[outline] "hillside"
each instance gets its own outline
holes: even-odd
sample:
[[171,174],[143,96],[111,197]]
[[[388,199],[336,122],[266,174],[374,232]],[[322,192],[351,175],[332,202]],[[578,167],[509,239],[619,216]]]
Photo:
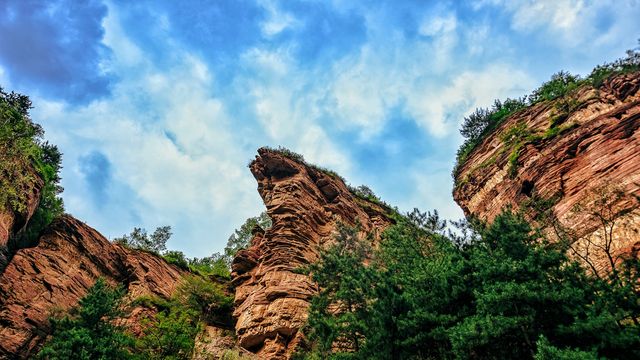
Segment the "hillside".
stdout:
[[556,99],[543,101],[515,112],[483,139],[460,165],[455,175],[454,197],[465,213],[490,221],[506,207],[523,208],[532,220],[540,220],[542,224],[571,235],[580,256],[589,256],[599,270],[610,265],[601,246],[606,246],[611,255],[629,251],[640,242],[638,230],[640,223],[639,197],[640,193],[640,72],[612,76],[597,87],[586,84]]
[[62,155],[45,140],[43,130],[29,119],[29,98],[1,92],[0,182],[0,359],[91,357],[199,359],[279,359],[522,358],[638,358],[640,309],[638,300],[640,232],[640,71],[624,69],[584,80],[561,72],[527,99],[500,101],[490,110],[479,109],[464,122],[463,133],[470,136],[458,154],[453,195],[469,219],[456,224],[457,232],[435,212],[399,214],[365,186],[354,188],[333,171],[307,163],[302,156],[284,148],[260,148],[249,166],[267,215],[250,219],[229,241],[238,241],[226,256],[192,259],[157,244],[141,229],[112,242],[85,223],[64,212],[58,181]]

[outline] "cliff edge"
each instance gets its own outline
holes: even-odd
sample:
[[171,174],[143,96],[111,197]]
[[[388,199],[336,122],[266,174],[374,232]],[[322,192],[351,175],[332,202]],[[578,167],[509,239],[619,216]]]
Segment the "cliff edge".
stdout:
[[483,140],[469,155],[454,175],[456,184],[452,196],[466,213],[490,221],[506,207],[518,208],[523,207],[532,220],[538,219],[546,210],[573,239],[577,256],[598,258],[595,271],[600,271],[610,265],[601,247],[608,247],[607,251],[614,255],[631,251],[635,245],[640,244],[640,206],[640,72],[611,76],[598,89],[587,84],[560,98],[535,104],[513,114]]
[[236,285],[235,300],[236,333],[241,346],[257,354],[260,358],[283,359],[290,357],[302,339],[300,331],[306,320],[310,299],[319,290],[309,277],[295,270],[318,259],[318,250],[331,242],[338,222],[353,225],[359,224],[362,235],[373,233],[375,237],[392,222],[387,208],[380,204],[355,196],[338,176],[291,157],[281,151],[262,148],[249,167],[258,184],[258,191],[264,202],[273,225],[265,231],[256,227],[250,248],[239,251],[232,263],[232,281]]

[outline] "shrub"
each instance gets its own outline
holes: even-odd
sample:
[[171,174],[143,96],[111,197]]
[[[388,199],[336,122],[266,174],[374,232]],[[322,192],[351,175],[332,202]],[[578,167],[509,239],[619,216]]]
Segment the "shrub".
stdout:
[[191,310],[176,306],[174,306],[169,309],[158,313],[151,319],[143,323],[144,328],[143,334],[136,343],[136,347],[139,353],[146,359],[191,359],[194,348],[196,335],[201,331],[201,325],[198,323],[196,314]]
[[158,254],[166,250],[166,243],[172,235],[171,228],[170,226],[163,226],[157,228],[150,236],[144,228],[139,228],[135,227],[129,235],[124,235],[119,238],[114,238],[114,242],[127,247],[146,251]]
[[188,308],[200,314],[222,311],[227,311],[231,308],[233,300],[232,296],[226,294],[223,287],[219,284],[214,283],[200,276],[195,275],[191,275],[185,277],[176,291],[175,297],[178,302]]
[[169,263],[175,265],[184,270],[189,270],[189,260],[185,257],[184,253],[180,251],[171,250],[166,252],[161,256]]
[[566,95],[584,83],[579,76],[570,74],[569,72],[561,71],[551,76],[550,81],[546,82],[532,93],[529,97],[529,103],[534,104],[543,101],[553,100]]
[[237,252],[248,247],[253,236],[253,229],[257,226],[265,230],[271,227],[272,222],[267,213],[264,211],[257,216],[249,218],[242,224],[240,228],[236,229],[232,235],[228,238],[226,246],[224,250],[225,257],[229,264]]
[[203,276],[211,276],[209,275],[219,276],[225,278],[230,278],[230,274],[229,267],[231,259],[218,253],[214,253],[213,255],[203,258],[194,258],[189,261],[189,270],[194,273]]
[[462,146],[458,149],[456,159],[456,164],[453,171],[453,177],[455,178],[460,167],[475,148],[484,138],[506,120],[510,116],[519,110],[527,106],[525,99],[508,99],[503,102],[495,100],[493,107],[489,109],[478,108],[470,115],[464,119],[460,132],[466,139]]
[[[634,49],[628,50],[626,58],[619,59],[611,63],[605,63],[594,68],[588,78],[592,85],[596,88],[600,87],[606,79],[615,74],[620,73],[626,73],[640,71],[640,47]],[[640,38],[638,42],[640,45]]]
[[131,348],[133,344],[133,339],[125,333],[122,327],[115,325],[114,320],[123,314],[120,308],[125,293],[123,289],[110,287],[101,277],[81,300],[76,314],[72,316],[68,315],[60,319],[50,318],[52,330],[51,338],[38,354],[38,358],[51,360],[76,359],[133,359]]
[[[507,99],[503,104],[497,99],[491,109],[479,108],[464,119],[460,132],[465,140],[458,150],[456,156],[456,163],[451,175],[456,179],[460,168],[474,149],[478,146],[487,135],[491,133],[510,116],[522,108],[544,101],[549,101],[565,97],[583,85],[590,84],[596,88],[602,85],[605,79],[615,74],[626,73],[640,70],[640,48],[627,51],[627,57],[594,68],[590,75],[584,79],[577,75],[573,75],[565,71],[561,71],[553,75],[550,80],[544,83],[529,95],[519,99]],[[575,104],[565,103],[558,104],[563,108],[561,113],[567,116]],[[550,138],[557,135],[570,127],[551,130],[550,134],[545,134],[544,138]],[[557,125],[552,123],[552,128]]]
[[15,93],[7,93],[0,89],[0,209],[8,209],[18,212],[22,212],[26,209],[28,197],[39,176],[43,182],[38,207],[27,226],[26,231],[18,235],[21,242],[32,242],[47,225],[64,211],[62,199],[58,195],[64,190],[59,185],[59,172],[61,168],[61,155],[56,146],[50,144],[42,139],[44,132],[41,126],[32,122],[28,115],[32,104],[27,96]]

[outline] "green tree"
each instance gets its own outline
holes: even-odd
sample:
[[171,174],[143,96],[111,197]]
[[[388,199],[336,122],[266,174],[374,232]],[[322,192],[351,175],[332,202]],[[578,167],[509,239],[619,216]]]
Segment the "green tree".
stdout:
[[[369,307],[366,300],[372,297],[371,292],[375,279],[375,273],[373,269],[365,265],[365,261],[371,257],[371,247],[358,236],[358,228],[339,224],[334,244],[325,251],[321,252],[319,262],[309,267],[313,280],[317,282],[321,290],[319,294],[312,299],[309,315],[309,321],[310,338],[317,341],[317,350],[322,358],[357,358],[365,345],[364,340],[366,336]],[[337,355],[331,352],[337,349]]]
[[38,358],[51,360],[58,359],[129,359],[134,358],[130,350],[133,344],[133,339],[125,333],[123,328],[116,324],[116,319],[122,315],[120,307],[125,293],[122,288],[111,288],[104,279],[99,278],[94,285],[80,301],[76,314],[58,319],[50,319],[52,331],[51,338],[38,354]]
[[385,231],[378,254],[380,273],[378,284],[378,294],[373,318],[386,320],[379,321],[380,329],[391,329],[378,336],[379,340],[371,344],[371,348],[379,348],[386,358],[451,358],[451,346],[446,330],[454,325],[466,314],[470,312],[471,296],[470,289],[467,283],[467,268],[462,251],[443,235],[444,225],[436,213],[423,213],[415,210],[406,217],[399,218],[398,223]]
[[166,261],[179,267],[185,270],[189,270],[189,261],[183,252],[174,250],[170,250],[165,252],[162,256]]
[[185,277],[174,295],[175,300],[185,307],[193,311],[198,314],[211,314],[219,312],[224,312],[228,310],[232,307],[233,297],[225,293],[224,289],[221,285],[197,275],[191,275]]
[[136,227],[133,230],[129,235],[123,235],[122,237],[114,239],[114,242],[132,248],[148,251],[156,254],[160,254],[166,250],[166,243],[172,235],[171,228],[170,226],[162,226],[157,228],[150,236],[145,229]]
[[640,263],[635,256],[628,257],[608,279],[588,276],[584,268],[568,259],[564,243],[551,243],[529,226],[522,216],[508,211],[496,217],[491,226],[471,221],[472,233],[445,236],[442,221],[434,214],[414,211],[386,230],[376,251],[372,252],[351,232],[341,230],[335,245],[322,252],[318,263],[309,267],[321,290],[313,299],[309,314],[308,332],[313,343],[307,358],[402,359],[494,359],[607,358],[634,359],[640,357],[640,335],[637,318],[640,305],[638,291]]
[[469,247],[468,259],[471,275],[469,279],[473,288],[473,313],[466,317],[450,331],[453,350],[459,358],[531,358],[535,355],[537,336],[542,335],[571,344],[571,339],[563,337],[562,328],[573,323],[577,315],[584,312],[590,301],[589,282],[577,264],[569,262],[563,252],[536,234],[520,216],[507,212],[498,216],[490,226],[481,231],[481,240]]
[[0,86],[0,210],[7,209],[20,213],[26,210],[28,200],[39,177],[42,182],[38,207],[27,225],[26,229],[9,242],[8,247],[15,243],[31,244],[44,228],[56,217],[64,212],[62,199],[58,196],[63,190],[59,183],[60,179],[59,174],[61,167],[61,155],[56,146],[50,144],[43,140],[44,132],[41,126],[33,122],[28,115],[32,104],[27,96],[12,92],[7,94]]
[[159,312],[150,320],[143,323],[144,328],[143,333],[136,343],[136,347],[142,357],[146,359],[168,359],[172,360],[187,359],[191,359],[194,348],[196,335],[201,331],[201,324],[197,321],[198,315],[192,310],[177,306],[173,306],[168,309]]
[[249,247],[253,234],[253,229],[257,226],[265,230],[271,227],[272,222],[266,212],[262,212],[261,214],[255,217],[248,218],[241,226],[240,228],[236,229],[232,235],[228,239],[227,244],[224,250],[224,255],[229,265],[237,252],[242,249]]
[[219,253],[215,253],[210,256],[202,258],[194,258],[189,260],[189,269],[193,272],[205,276],[213,275],[218,276],[225,278],[230,278],[229,263],[231,262],[227,258]]

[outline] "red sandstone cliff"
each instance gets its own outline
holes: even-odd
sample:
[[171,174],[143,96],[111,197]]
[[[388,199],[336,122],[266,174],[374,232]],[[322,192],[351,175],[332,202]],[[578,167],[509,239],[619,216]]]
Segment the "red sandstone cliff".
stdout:
[[[507,206],[518,207],[543,199],[550,200],[552,215],[577,239],[576,248],[580,254],[598,257],[604,256],[594,244],[609,240],[612,253],[624,252],[640,242],[640,209],[639,204],[640,192],[640,73],[613,76],[597,89],[585,86],[564,98],[539,103],[511,116],[479,145],[475,149],[461,166],[456,176],[457,185],[453,192],[454,198],[467,214],[471,214],[490,221]],[[509,163],[509,157],[516,150],[506,137],[513,133],[514,128],[518,133],[531,135],[523,143],[515,163]],[[613,231],[605,228],[596,213],[602,213],[613,221]],[[534,210],[529,205],[530,216],[534,217]],[[557,132],[555,136],[550,129],[553,125]]]
[[332,241],[337,222],[353,225],[359,222],[363,233],[378,233],[391,223],[386,210],[379,205],[354,196],[340,178],[271,150],[263,148],[250,166],[251,171],[258,183],[258,189],[274,225],[268,230],[255,229],[251,247],[239,252],[233,262],[233,282],[236,286],[235,301],[236,333],[240,345],[258,354],[260,358],[277,359],[288,358],[302,339],[298,331],[306,320],[310,297],[317,293],[318,289],[307,275],[296,273],[295,269],[317,260],[319,248]]
[[111,243],[95,230],[80,221],[66,215],[53,222],[41,235],[36,246],[18,250],[0,277],[0,358],[28,358],[42,342],[46,333],[48,317],[52,312],[66,310],[76,305],[99,276],[115,284],[124,284],[132,298],[144,294],[155,294],[168,299],[184,273],[157,256],[138,250],[131,250]]

